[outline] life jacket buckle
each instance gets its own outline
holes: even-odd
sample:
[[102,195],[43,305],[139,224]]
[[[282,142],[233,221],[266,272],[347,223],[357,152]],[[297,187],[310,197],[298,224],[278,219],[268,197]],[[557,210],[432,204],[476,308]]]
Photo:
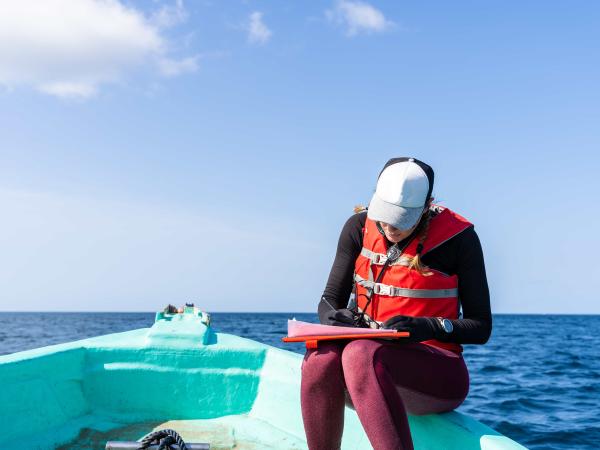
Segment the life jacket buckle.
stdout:
[[381,295],[391,295],[391,286],[377,283],[378,284],[375,284],[373,292],[376,294]]
[[387,255],[383,254],[374,254],[373,256],[372,263],[376,265],[382,265],[386,263],[387,259]]

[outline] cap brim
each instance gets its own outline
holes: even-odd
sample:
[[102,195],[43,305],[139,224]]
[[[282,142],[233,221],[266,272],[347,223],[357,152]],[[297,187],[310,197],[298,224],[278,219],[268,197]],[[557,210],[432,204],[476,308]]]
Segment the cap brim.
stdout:
[[369,205],[368,210],[367,217],[374,221],[380,221],[391,225],[400,230],[407,230],[416,225],[423,211],[423,207],[418,207],[414,208],[410,207],[402,207],[385,201],[378,197],[377,194],[374,194]]

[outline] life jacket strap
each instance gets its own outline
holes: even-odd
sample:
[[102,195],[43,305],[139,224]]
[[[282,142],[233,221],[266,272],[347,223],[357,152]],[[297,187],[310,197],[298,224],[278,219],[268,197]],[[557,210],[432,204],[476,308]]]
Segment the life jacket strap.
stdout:
[[[372,264],[382,266],[386,263],[388,258],[386,254],[374,252],[364,247],[361,250],[360,254],[370,260]],[[410,266],[411,258],[406,257],[402,256],[389,264],[390,266],[399,265],[407,267]]]
[[388,285],[381,283],[376,283],[371,280],[367,280],[355,273],[354,278],[356,283],[364,288],[372,290],[374,294],[386,296],[395,296],[413,298],[425,298],[429,299],[438,298],[451,298],[458,297],[458,288],[434,289],[411,289]]

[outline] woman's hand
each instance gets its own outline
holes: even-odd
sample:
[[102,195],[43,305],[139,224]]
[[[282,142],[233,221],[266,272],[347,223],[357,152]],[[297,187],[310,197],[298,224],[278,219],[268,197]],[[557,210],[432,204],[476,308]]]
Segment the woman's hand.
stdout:
[[355,327],[360,327],[366,325],[361,325],[357,319],[356,312],[346,308],[337,309],[332,303],[323,296],[320,301],[318,307],[318,313],[321,324],[326,325],[338,326]]
[[441,334],[442,330],[437,318],[427,317],[414,317],[399,315],[393,317],[385,322],[383,325],[384,328],[398,330],[396,331],[410,332],[409,340],[413,342],[419,342],[438,338]]
[[355,313],[349,309],[343,308],[345,309],[332,310],[327,313],[326,318],[326,325],[341,326],[352,327],[356,327],[355,320]]

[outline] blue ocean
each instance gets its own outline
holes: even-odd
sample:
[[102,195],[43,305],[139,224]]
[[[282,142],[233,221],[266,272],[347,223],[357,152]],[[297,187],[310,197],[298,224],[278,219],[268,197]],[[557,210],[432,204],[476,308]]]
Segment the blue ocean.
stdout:
[[[493,336],[485,346],[465,346],[465,357],[471,373],[471,388],[469,396],[459,410],[472,416],[531,449],[600,449],[600,316],[550,315],[495,315]],[[153,313],[0,313],[0,355],[42,346],[110,333],[151,326],[155,317]],[[317,321],[316,315],[303,313],[212,313],[212,325],[218,332],[233,333],[271,345],[300,353],[305,352],[302,344],[283,344],[280,338],[286,334],[286,320],[292,317],[306,321]]]

